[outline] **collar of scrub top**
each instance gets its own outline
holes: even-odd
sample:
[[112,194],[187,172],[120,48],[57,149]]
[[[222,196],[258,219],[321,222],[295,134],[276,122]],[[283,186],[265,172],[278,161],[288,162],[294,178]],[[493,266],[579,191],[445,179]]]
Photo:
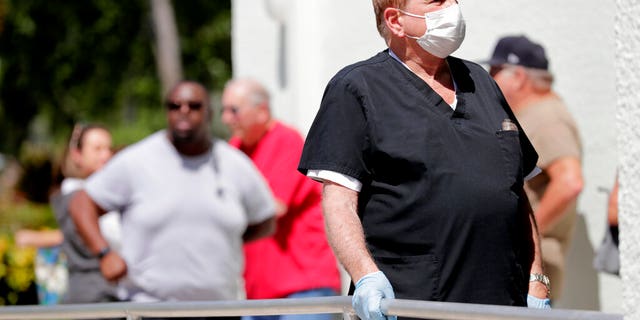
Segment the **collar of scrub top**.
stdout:
[[[538,167],[536,166],[523,180],[527,181],[531,179],[541,173],[543,171]],[[400,60],[398,56],[389,48],[388,52],[391,57],[400,63],[407,69],[415,74],[404,62]],[[450,106],[455,112],[457,104],[458,100],[457,99],[457,94],[452,104]],[[455,80],[452,74],[452,79],[454,86],[454,91],[458,92],[458,87]]]
[[[399,57],[389,48],[388,52],[391,57],[400,63],[407,69],[413,73],[415,74],[408,66],[408,65],[399,59]],[[457,95],[454,95],[454,101],[450,106],[455,112],[457,105],[458,101],[457,99]],[[454,92],[457,92],[458,87],[454,78],[452,74],[451,76],[454,87]]]

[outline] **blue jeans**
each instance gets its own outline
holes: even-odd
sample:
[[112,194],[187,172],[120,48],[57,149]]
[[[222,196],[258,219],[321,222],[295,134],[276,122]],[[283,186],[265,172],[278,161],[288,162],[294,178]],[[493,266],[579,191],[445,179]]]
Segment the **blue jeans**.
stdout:
[[[298,314],[278,315],[256,316],[243,316],[241,320],[334,320],[336,315],[328,313],[326,314],[304,314],[300,315]],[[319,288],[310,290],[297,292],[290,295],[284,298],[301,298],[318,297],[335,296],[339,294],[334,290],[330,288]]]

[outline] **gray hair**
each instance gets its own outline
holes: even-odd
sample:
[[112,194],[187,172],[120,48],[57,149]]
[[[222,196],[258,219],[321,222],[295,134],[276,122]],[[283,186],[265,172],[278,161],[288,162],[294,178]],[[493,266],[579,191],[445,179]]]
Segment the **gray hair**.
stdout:
[[515,68],[518,67],[522,68],[531,82],[533,87],[537,91],[551,91],[554,78],[553,74],[547,70],[541,69],[530,68],[519,65],[509,64],[505,64],[506,68],[505,71],[514,72]]
[[541,69],[525,68],[527,74],[531,80],[534,88],[537,91],[547,91],[551,90],[554,79],[553,75],[549,71]]
[[225,85],[225,89],[231,86],[236,85],[242,87],[246,92],[248,98],[252,106],[256,106],[265,103],[269,106],[270,97],[269,93],[263,85],[257,81],[253,79],[249,78],[240,78],[229,80]]

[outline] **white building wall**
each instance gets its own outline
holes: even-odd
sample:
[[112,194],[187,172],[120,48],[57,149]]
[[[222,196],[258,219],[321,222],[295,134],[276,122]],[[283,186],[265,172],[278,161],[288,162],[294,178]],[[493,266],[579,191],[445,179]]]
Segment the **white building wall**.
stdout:
[[[614,59],[616,44],[614,32],[615,6],[595,0],[532,1],[524,0],[493,0],[489,1],[460,1],[467,24],[467,35],[464,45],[453,55],[476,61],[488,58],[498,38],[503,35],[523,33],[545,46],[551,62],[550,67],[556,78],[555,88],[566,101],[580,128],[583,142],[585,187],[578,204],[582,219],[570,257],[566,296],[555,304],[557,308],[598,309],[608,312],[622,312],[621,283],[617,277],[596,274],[590,266],[593,252],[603,235],[606,212],[606,195],[599,188],[610,188],[613,183],[617,163],[615,118],[616,112],[616,97]],[[325,85],[339,69],[351,63],[370,57],[386,47],[375,29],[375,20],[371,1],[309,0],[233,0],[233,60],[234,76],[252,76],[265,83],[271,91],[275,115],[306,133],[312,122],[319,105]]]

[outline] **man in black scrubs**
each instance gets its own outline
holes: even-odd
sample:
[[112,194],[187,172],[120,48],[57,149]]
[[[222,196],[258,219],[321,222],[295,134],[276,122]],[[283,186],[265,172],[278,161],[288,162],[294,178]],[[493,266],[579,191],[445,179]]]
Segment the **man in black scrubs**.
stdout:
[[329,242],[356,285],[352,305],[362,319],[385,320],[380,308],[381,298],[394,298],[537,307],[549,307],[547,279],[542,270],[538,235],[528,201],[523,191],[524,177],[534,172],[537,155],[495,83],[484,69],[476,64],[448,56],[460,46],[465,34],[465,25],[457,1],[373,0],[379,33],[385,38],[389,48],[369,59],[349,66],[339,71],[327,85],[319,111],[307,137],[299,168],[301,172],[324,183],[323,204]]

